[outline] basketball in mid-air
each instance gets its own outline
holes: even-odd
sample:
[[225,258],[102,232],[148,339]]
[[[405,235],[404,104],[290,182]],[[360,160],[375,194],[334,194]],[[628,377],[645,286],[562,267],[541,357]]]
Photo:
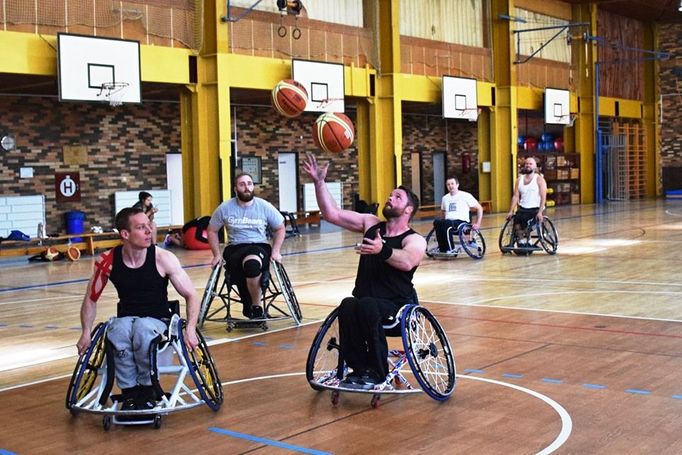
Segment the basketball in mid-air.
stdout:
[[351,146],[354,140],[354,127],[352,121],[345,114],[339,113],[322,113],[315,122],[313,129],[313,140],[316,146],[326,152],[337,153],[344,151]]
[[290,79],[286,79],[279,82],[272,90],[272,104],[279,113],[284,116],[290,118],[296,117],[304,111],[308,101],[308,95],[304,86],[295,80]]

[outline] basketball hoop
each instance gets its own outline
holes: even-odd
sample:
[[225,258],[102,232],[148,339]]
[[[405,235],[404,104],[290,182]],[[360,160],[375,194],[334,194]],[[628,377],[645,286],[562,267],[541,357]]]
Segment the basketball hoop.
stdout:
[[125,89],[130,85],[126,82],[106,82],[101,84],[100,90],[97,96],[102,98],[103,101],[108,102],[110,106],[115,107],[119,106],[123,103],[122,98],[125,93]]

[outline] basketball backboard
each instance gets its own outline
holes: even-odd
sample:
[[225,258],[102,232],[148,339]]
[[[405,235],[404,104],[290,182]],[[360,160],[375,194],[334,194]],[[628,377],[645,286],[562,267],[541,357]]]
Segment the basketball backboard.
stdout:
[[552,124],[569,125],[571,121],[570,116],[570,95],[568,90],[548,88],[545,89],[545,124]]
[[444,75],[442,79],[442,99],[443,117],[447,118],[468,120],[473,122],[477,121],[478,116],[477,93],[476,89],[477,83],[475,79],[448,76]]
[[86,101],[109,102],[113,90],[121,103],[141,103],[141,86],[140,43],[133,41],[58,33],[58,63],[59,97],[60,101]]
[[338,112],[342,113],[345,111],[344,86],[344,67],[342,64],[318,62],[296,59],[292,59],[292,78],[303,85],[308,92],[308,102],[305,111],[310,112]]

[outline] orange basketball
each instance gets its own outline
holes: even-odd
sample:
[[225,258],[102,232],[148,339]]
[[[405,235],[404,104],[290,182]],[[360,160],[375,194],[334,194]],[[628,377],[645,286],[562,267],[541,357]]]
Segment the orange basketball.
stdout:
[[313,138],[315,145],[326,152],[337,153],[342,152],[352,145],[354,138],[354,129],[352,121],[345,114],[339,113],[323,113],[316,121],[313,130]]
[[66,252],[66,255],[70,261],[76,261],[80,259],[81,253],[79,249],[75,247],[69,247]]
[[286,117],[291,118],[298,116],[303,112],[308,102],[308,95],[304,86],[295,80],[290,79],[286,79],[279,82],[272,91],[272,104],[280,114]]

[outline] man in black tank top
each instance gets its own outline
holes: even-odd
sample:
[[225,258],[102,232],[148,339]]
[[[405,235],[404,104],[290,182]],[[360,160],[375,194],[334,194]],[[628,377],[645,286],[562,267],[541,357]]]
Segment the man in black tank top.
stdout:
[[345,386],[368,389],[383,381],[388,373],[388,348],[382,323],[393,320],[401,306],[410,303],[417,303],[412,278],[424,254],[426,243],[423,237],[409,227],[409,222],[419,206],[418,197],[407,188],[400,186],[391,192],[382,211],[387,221],[382,223],[376,215],[359,213],[338,208],[326,186],[325,181],[329,164],[318,165],[314,156],[309,155],[303,166],[314,182],[317,202],[325,221],[355,232],[363,233],[363,241],[357,245],[356,250],[360,258],[353,296],[344,299],[339,308],[339,322],[341,355],[352,371],[343,381]]
[[171,318],[167,294],[167,286],[169,279],[176,290],[186,300],[187,318],[185,341],[192,350],[198,345],[196,331],[199,303],[193,284],[173,253],[155,246],[149,219],[139,208],[125,208],[116,215],[116,225],[123,244],[100,255],[96,262],[81,309],[82,334],[77,344],[79,354],[85,353],[91,343],[91,333],[96,313],[96,304],[109,279],[114,283],[119,297],[117,316],[108,326],[107,339],[113,346],[115,358],[114,363],[117,382],[123,393],[122,410],[149,409],[155,407],[155,397],[151,382],[149,350],[151,341],[166,330],[166,323],[160,319]]

